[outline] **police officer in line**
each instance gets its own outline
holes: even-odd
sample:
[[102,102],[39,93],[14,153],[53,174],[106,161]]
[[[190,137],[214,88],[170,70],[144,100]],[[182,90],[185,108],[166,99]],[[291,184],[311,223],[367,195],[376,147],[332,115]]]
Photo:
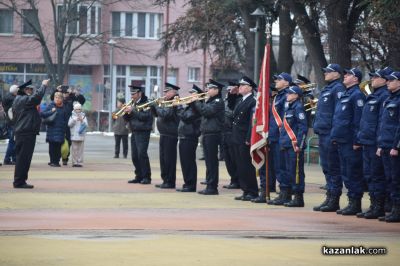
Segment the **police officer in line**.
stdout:
[[13,113],[16,157],[16,162],[14,174],[14,180],[13,184],[14,188],[31,189],[35,186],[27,184],[28,174],[36,142],[36,137],[39,133],[41,123],[41,119],[37,107],[40,104],[48,86],[50,80],[43,80],[41,86],[37,91],[31,84],[31,80],[19,87],[18,94],[15,99],[12,106]]
[[391,68],[385,68],[372,73],[369,73],[371,85],[373,89],[373,93],[367,96],[366,102],[364,106],[360,122],[360,128],[358,134],[358,138],[363,150],[363,168],[364,180],[368,187],[371,205],[368,210],[357,214],[357,218],[376,219],[385,214],[384,208],[385,196],[385,178],[382,161],[380,159],[376,154],[377,146],[377,132],[379,124],[379,118],[384,100],[389,96],[389,92],[387,88],[385,76],[393,72]]
[[271,205],[282,205],[287,202],[291,201],[291,185],[289,177],[286,174],[286,167],[284,154],[281,150],[279,143],[280,131],[283,124],[283,120],[287,90],[292,82],[292,77],[287,73],[284,72],[274,76],[275,87],[279,93],[274,98],[271,105],[270,111],[268,140],[269,150],[269,155],[271,167],[274,167],[276,179],[279,183],[280,192],[278,196],[272,200],[266,202]]
[[342,179],[340,171],[339,154],[338,155],[337,145],[332,143],[331,138],[331,130],[333,126],[333,118],[336,106],[341,96],[344,92],[345,88],[341,81],[341,76],[342,70],[339,64],[330,64],[323,69],[325,81],[329,83],[322,90],[319,97],[313,127],[315,134],[317,134],[319,138],[319,153],[322,170],[325,177],[327,187],[326,198],[320,205],[313,208],[314,211],[333,212],[339,209],[339,201],[342,191]]
[[252,164],[252,160],[250,154],[250,145],[253,113],[256,105],[256,101],[252,92],[257,86],[250,78],[243,76],[239,82],[239,94],[242,95],[242,98],[235,108],[233,114],[232,141],[234,145],[234,150],[238,176],[240,187],[244,193],[240,196],[234,198],[237,200],[250,201],[258,197],[258,185],[254,166]]
[[132,83],[130,86],[131,98],[134,102],[134,105],[126,108],[126,113],[123,118],[128,122],[132,133],[131,136],[131,150],[132,162],[135,168],[135,178],[127,182],[130,183],[151,184],[151,172],[148,154],[148,149],[153,122],[153,117],[150,110],[145,110],[137,111],[136,106],[144,104],[148,102],[148,97],[144,94],[145,88],[143,87],[137,86]]
[[386,181],[387,189],[386,193],[390,194],[392,207],[390,212],[385,216],[378,217],[380,221],[393,222],[400,222],[400,158],[399,154],[400,146],[400,72],[392,72],[391,74],[386,76],[389,93],[389,97],[383,102],[383,108],[379,125],[378,134],[378,144],[377,155],[381,157],[384,165],[385,173],[388,178]]
[[206,189],[200,191],[197,193],[204,195],[218,195],[219,170],[218,167],[219,163],[218,156],[218,146],[221,141],[221,135],[224,124],[224,103],[221,97],[221,91],[224,85],[215,81],[210,79],[206,86],[207,86],[207,95],[210,97],[205,102],[197,101],[195,97],[193,98],[193,102],[190,104],[194,110],[196,112],[200,113],[202,117],[201,122],[200,129],[203,136],[203,140],[206,166],[206,176],[207,184]]
[[237,161],[235,160],[234,145],[232,141],[233,112],[236,106],[240,101],[242,97],[239,93],[239,83],[237,82],[230,81],[227,90],[227,95],[225,101],[225,119],[223,133],[223,139],[222,143],[224,154],[224,158],[227,171],[231,179],[229,185],[223,185],[223,188],[232,189],[240,189],[239,180],[237,169]]
[[282,151],[285,157],[286,169],[286,174],[290,179],[292,193],[294,194],[294,198],[283,205],[287,207],[304,207],[304,201],[303,197],[305,186],[304,159],[304,151],[307,133],[308,131],[308,125],[303,103],[301,99],[303,92],[298,86],[292,86],[287,89],[287,100],[285,104],[284,125],[281,129],[279,142]]
[[[196,192],[197,180],[196,150],[198,145],[198,139],[200,135],[200,129],[201,117],[200,113],[194,111],[193,108],[188,105],[186,106],[178,106],[178,110],[177,114],[179,119],[178,131],[180,160],[184,183],[182,188],[177,189],[178,192]],[[193,94],[198,94],[203,92],[199,87],[193,84],[192,88],[189,92]]]
[[346,207],[336,211],[337,214],[348,215],[355,215],[361,211],[361,201],[363,193],[362,152],[360,141],[357,135],[359,131],[361,116],[365,100],[365,96],[360,89],[359,84],[362,78],[362,74],[360,70],[356,68],[347,69],[346,68],[343,83],[347,89],[340,98],[339,102],[336,106],[333,121],[333,125],[331,133],[331,141],[337,145],[339,154],[341,174],[345,185],[348,191],[347,195],[349,203]]
[[[179,119],[177,113],[177,106],[167,107],[152,105],[151,108],[154,116],[157,117],[157,127],[160,134],[159,149],[159,154],[161,175],[162,183],[154,186],[163,189],[174,189],[176,185],[176,172],[177,152],[178,130]],[[166,101],[173,100],[175,97],[179,97],[178,93],[179,87],[169,83],[165,83],[164,98]]]

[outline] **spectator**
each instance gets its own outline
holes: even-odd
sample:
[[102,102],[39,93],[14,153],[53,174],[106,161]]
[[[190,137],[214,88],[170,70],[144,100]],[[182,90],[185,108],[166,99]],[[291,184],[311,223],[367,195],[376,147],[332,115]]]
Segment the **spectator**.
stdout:
[[75,103],[73,107],[74,108],[68,122],[68,125],[70,129],[71,135],[71,150],[73,167],[82,167],[83,161],[83,156],[84,142],[86,131],[88,124],[86,116],[82,111],[82,107],[80,103]]
[[[115,140],[115,153],[114,158],[119,158],[121,140],[122,140],[123,148],[123,154],[124,158],[127,158],[128,148],[128,137],[129,131],[127,125],[127,121],[122,117],[124,116],[119,116],[121,117],[116,118],[113,128]],[[115,113],[119,111],[123,106],[125,103],[125,99],[121,98],[117,100],[117,109]]]
[[10,88],[9,93],[7,93],[4,97],[3,101],[3,105],[6,116],[6,121],[8,129],[8,131],[9,137],[8,135],[9,140],[6,152],[4,159],[4,164],[7,165],[15,165],[16,161],[15,144],[13,127],[14,127],[13,119],[12,114],[12,108],[11,108],[15,98],[18,92],[18,86],[13,84]]

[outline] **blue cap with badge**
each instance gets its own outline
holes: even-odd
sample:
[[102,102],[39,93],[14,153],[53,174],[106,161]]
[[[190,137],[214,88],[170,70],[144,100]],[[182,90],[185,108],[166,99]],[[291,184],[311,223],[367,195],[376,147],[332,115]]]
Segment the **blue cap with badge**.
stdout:
[[355,68],[350,68],[352,69],[346,69],[343,71],[347,74],[352,75],[356,77],[357,77],[358,81],[360,82],[362,79],[362,73],[359,69]]
[[342,69],[340,65],[338,64],[328,64],[328,66],[324,68],[322,68],[322,69],[324,73],[337,72],[341,74],[342,73]]
[[292,86],[288,88],[287,91],[288,94],[299,94],[297,95],[301,96],[303,95],[303,91],[300,87],[296,86]]

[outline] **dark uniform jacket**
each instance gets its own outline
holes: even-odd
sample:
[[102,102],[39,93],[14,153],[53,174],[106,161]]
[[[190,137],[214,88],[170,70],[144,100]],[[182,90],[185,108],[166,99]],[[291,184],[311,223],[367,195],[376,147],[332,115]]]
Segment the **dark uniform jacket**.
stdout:
[[394,93],[390,93],[390,95],[383,103],[383,108],[382,113],[380,118],[381,120],[378,132],[378,147],[385,149],[400,149],[400,90]]
[[178,135],[178,129],[179,119],[177,113],[177,107],[160,107],[152,105],[151,109],[152,111],[154,116],[157,117],[157,127],[160,134],[161,135],[173,137],[177,137]]
[[[153,118],[152,114],[150,110],[142,111],[138,111],[134,108],[133,108],[131,113],[129,114],[125,114],[124,117],[125,120],[128,121],[130,128],[132,132],[139,131],[151,131],[152,129],[153,122]],[[147,96],[142,96],[142,97],[136,105],[140,105],[148,102],[148,100]]]
[[382,111],[382,105],[385,99],[389,98],[389,92],[386,85],[375,89],[374,93],[368,95],[366,101],[365,105],[363,109],[362,116],[360,122],[360,129],[358,133],[358,137],[360,144],[367,145],[376,145],[377,141],[377,131],[380,123],[379,117]]
[[364,105],[365,99],[365,95],[361,91],[358,85],[354,85],[346,90],[342,95],[339,100],[339,102],[336,106],[334,115],[333,120],[333,125],[331,133],[331,140],[340,143],[352,143],[359,146],[360,142],[357,136],[359,131],[360,123],[361,116]]
[[201,134],[200,129],[201,117],[200,113],[196,112],[189,106],[188,106],[184,108],[183,107],[179,107],[177,113],[180,120],[179,122],[178,129],[178,137],[181,139],[197,139],[200,135]]
[[[114,120],[113,130],[115,135],[128,135],[129,133],[129,129],[128,131],[127,125],[128,125],[126,120],[122,117],[118,117],[118,118]],[[119,111],[119,109],[114,112],[115,113]]]
[[16,97],[16,96],[11,93],[7,93],[4,97],[2,103],[4,110],[6,114],[6,120],[8,125],[12,126],[14,124],[13,120],[10,120],[10,118],[8,116],[9,109],[11,108]]
[[228,95],[225,102],[225,116],[223,132],[225,134],[230,134],[232,133],[233,119],[233,112],[235,108],[240,101],[241,99],[241,95],[235,94],[228,94]]
[[341,96],[345,91],[345,86],[338,80],[336,80],[331,82],[321,91],[320,96],[318,100],[316,113],[314,122],[313,127],[315,133],[319,135],[329,135],[332,128],[333,116],[334,116],[335,108]]
[[224,124],[224,115],[225,117],[224,111],[225,107],[224,102],[219,95],[217,95],[208,99],[205,103],[201,101],[197,101],[190,104],[191,107],[202,116],[200,128],[202,135],[219,134],[222,132]]
[[58,107],[56,107],[55,103],[51,102],[47,107],[41,114],[41,117],[44,118],[49,117],[52,113],[53,115],[52,108],[56,108],[56,117],[53,123],[48,125],[47,126],[46,142],[54,142],[63,143],[65,138],[66,130],[67,130],[69,117],[72,115],[68,112],[66,107],[65,105]]
[[42,86],[37,90],[30,96],[26,95],[17,95],[12,106],[13,110],[14,129],[15,135],[35,135],[39,134],[40,127],[41,123],[41,119],[39,113],[37,109],[37,105],[39,105],[44,95],[46,90],[46,86]]
[[254,110],[256,104],[256,100],[254,98],[252,94],[245,99],[240,102],[236,107],[233,113],[233,119],[232,138],[232,142],[236,144],[245,144],[245,142],[250,142],[251,134],[252,122],[252,118]]
[[[273,115],[272,110],[272,105],[269,109],[269,125],[268,140],[271,141],[275,142],[279,141],[279,138],[280,130]],[[272,102],[271,101],[271,105],[274,104],[277,111],[281,119],[283,118],[284,111],[284,107],[286,100],[287,89],[282,89],[284,90],[279,91]]]
[[[296,136],[297,142],[297,146],[301,149],[305,149],[305,142],[308,130],[308,125],[305,112],[303,103],[299,99],[291,103],[286,102],[285,106],[285,110],[284,117]],[[281,147],[288,148],[292,148],[292,141],[289,136],[284,126],[283,125],[281,129],[279,143]]]

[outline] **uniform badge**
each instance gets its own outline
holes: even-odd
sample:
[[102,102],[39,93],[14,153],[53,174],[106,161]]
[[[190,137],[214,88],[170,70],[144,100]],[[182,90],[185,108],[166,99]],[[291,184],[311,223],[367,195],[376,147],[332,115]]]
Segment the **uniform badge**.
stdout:
[[389,113],[390,117],[393,117],[395,112],[393,111],[395,110],[389,110]]
[[303,113],[299,113],[299,119],[304,120],[305,118],[305,114]]
[[346,109],[346,105],[343,105],[342,107],[342,111],[344,111]]
[[219,102],[220,100],[218,97],[215,101],[215,102]]
[[364,101],[362,99],[358,99],[360,100],[357,100],[357,105],[358,107],[362,107],[364,105]]
[[371,105],[373,106],[370,106],[370,112],[373,112],[375,110],[375,106]]
[[289,102],[285,102],[285,108],[288,108],[289,106]]
[[342,97],[343,93],[344,92],[338,92],[337,95],[338,99],[340,99]]
[[323,102],[327,102],[328,101],[328,97],[324,97],[323,100]]

